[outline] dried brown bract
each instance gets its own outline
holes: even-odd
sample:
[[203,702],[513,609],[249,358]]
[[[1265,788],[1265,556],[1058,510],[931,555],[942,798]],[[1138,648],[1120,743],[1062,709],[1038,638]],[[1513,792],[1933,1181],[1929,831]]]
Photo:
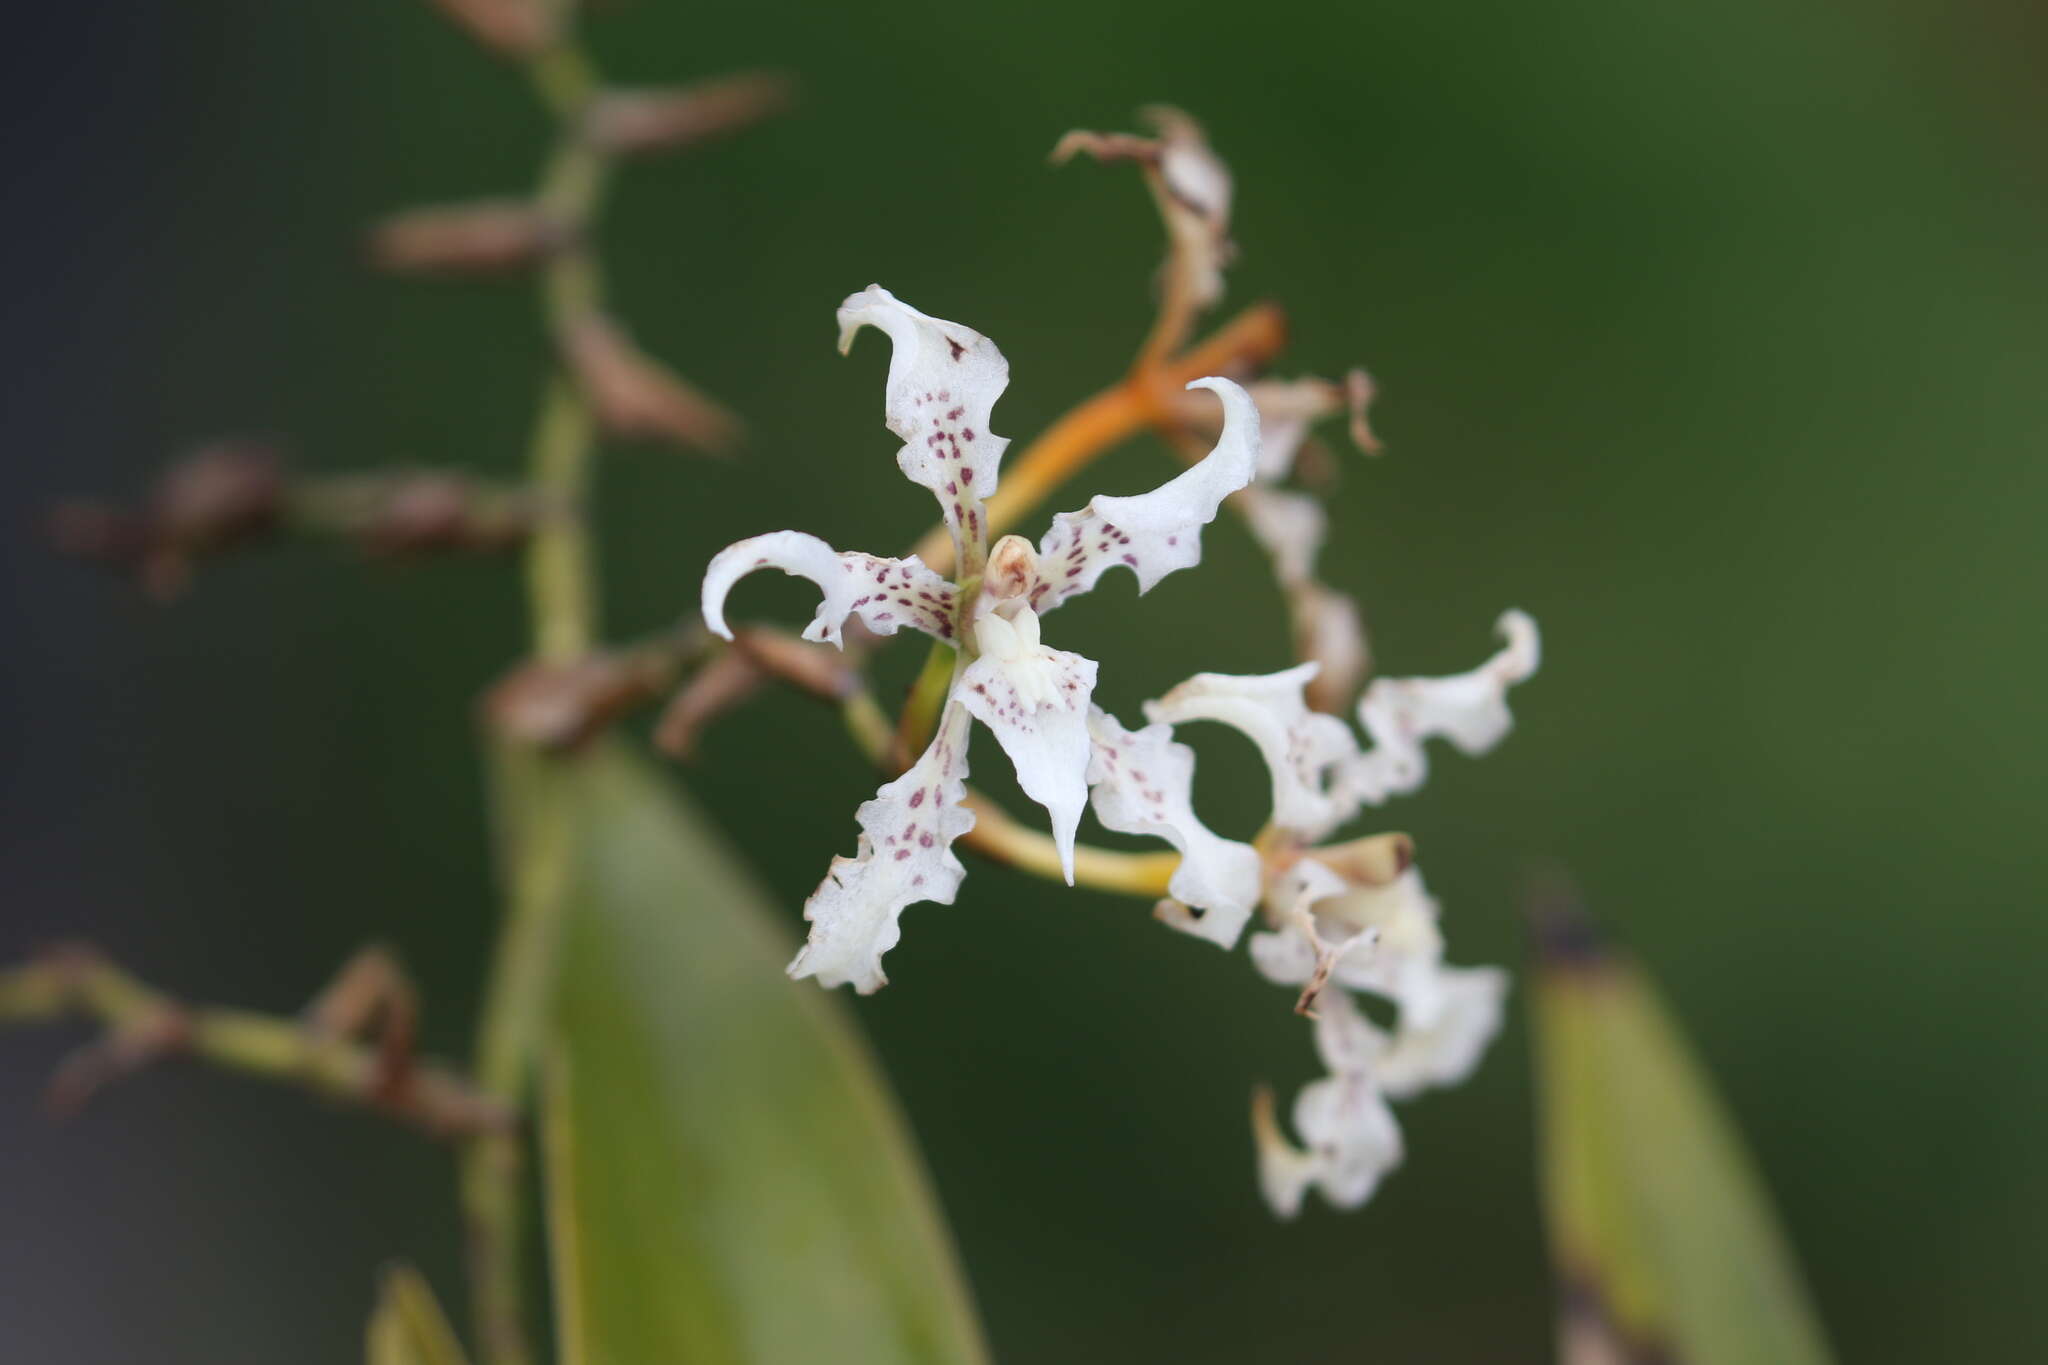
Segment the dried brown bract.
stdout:
[[684,88],[610,89],[599,96],[585,116],[585,134],[598,146],[613,154],[633,154],[678,150],[740,130],[787,110],[794,97],[794,80],[782,72],[744,72]]
[[547,0],[428,0],[432,5],[454,21],[486,48],[507,57],[531,57],[551,45],[556,39],[558,31],[558,7]]
[[601,425],[613,435],[630,438],[659,438],[706,453],[729,454],[742,429],[737,417],[637,347],[619,324],[602,315],[588,314],[566,323],[560,337],[565,359]]
[[677,663],[674,651],[653,650],[595,653],[567,661],[536,660],[520,666],[493,686],[481,700],[485,724],[501,735],[545,749],[568,750],[583,745],[624,714],[653,699],[671,683]]
[[294,518],[310,527],[334,531],[353,540],[368,554],[399,559],[448,552],[493,552],[517,547],[530,536],[543,513],[536,500],[524,486],[495,484],[457,472],[422,471],[393,474],[354,476],[310,482],[293,491]]
[[699,670],[671,699],[655,726],[654,743],[673,757],[687,760],[695,756],[697,742],[710,723],[739,706],[769,681],[782,681],[823,700],[841,702],[860,685],[858,667],[836,650],[795,638],[784,632],[763,627],[744,627],[734,633],[733,645]]
[[59,505],[50,518],[50,537],[61,552],[100,561],[136,578],[153,596],[170,597],[183,590],[195,559],[268,536],[281,523],[285,503],[285,488],[279,460],[270,448],[240,443],[225,443],[208,447],[168,467],[142,510],[133,513],[100,502],[82,501]]
[[[1229,233],[1233,188],[1230,171],[1211,149],[1201,125],[1184,111],[1158,104],[1141,110],[1139,117],[1156,131],[1153,138],[1075,130],[1064,135],[1051,157],[1058,164],[1081,152],[1105,162],[1132,162],[1141,165],[1169,235],[1170,251],[1161,273],[1163,296],[1192,312],[1208,308],[1223,295],[1223,270],[1236,253]],[[1185,319],[1176,319],[1176,333],[1185,331]]]
[[375,268],[393,272],[461,275],[499,273],[534,265],[565,243],[568,234],[536,206],[523,200],[500,199],[424,207],[393,214],[372,227],[368,236],[368,254]]

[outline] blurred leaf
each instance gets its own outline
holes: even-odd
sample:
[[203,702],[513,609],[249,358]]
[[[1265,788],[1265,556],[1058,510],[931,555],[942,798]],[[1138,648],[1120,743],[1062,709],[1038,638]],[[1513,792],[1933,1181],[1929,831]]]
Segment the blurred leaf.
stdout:
[[1559,1283],[1560,1360],[1566,1365],[1825,1365],[1830,1356],[1795,1263],[1751,1159],[1687,1044],[1640,967],[1605,944],[1575,904],[1546,904],[1537,912],[1536,1053],[1543,1123],[1543,1177],[1551,1246]]
[[466,1357],[454,1332],[425,1279],[411,1266],[397,1265],[386,1271],[366,1333],[366,1365],[465,1365]]
[[576,836],[544,1116],[550,1233],[564,1365],[965,1362],[987,1359],[962,1277],[908,1133],[838,999],[782,973],[793,950],[766,897],[689,806],[623,749],[605,745],[564,770]]

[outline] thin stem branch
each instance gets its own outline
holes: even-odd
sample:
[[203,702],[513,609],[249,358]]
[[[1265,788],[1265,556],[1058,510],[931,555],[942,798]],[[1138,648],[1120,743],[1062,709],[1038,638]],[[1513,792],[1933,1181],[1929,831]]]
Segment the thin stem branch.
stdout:
[[512,1111],[486,1095],[453,1070],[321,1031],[304,1021],[235,1008],[189,1005],[138,980],[89,949],[73,948],[0,972],[0,1022],[15,1023],[85,1018],[106,1026],[108,1038],[73,1055],[52,1084],[52,1104],[73,1109],[104,1083],[161,1057],[188,1056],[229,1070],[298,1085],[335,1100],[381,1112],[441,1140],[511,1131]]

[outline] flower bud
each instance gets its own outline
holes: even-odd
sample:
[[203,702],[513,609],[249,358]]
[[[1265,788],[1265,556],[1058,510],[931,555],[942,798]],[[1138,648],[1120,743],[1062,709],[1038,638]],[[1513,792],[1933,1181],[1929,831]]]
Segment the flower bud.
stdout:
[[1008,534],[999,539],[990,553],[984,578],[984,592],[995,599],[1006,600],[1021,597],[1029,593],[1038,581],[1039,563],[1035,548],[1023,536]]

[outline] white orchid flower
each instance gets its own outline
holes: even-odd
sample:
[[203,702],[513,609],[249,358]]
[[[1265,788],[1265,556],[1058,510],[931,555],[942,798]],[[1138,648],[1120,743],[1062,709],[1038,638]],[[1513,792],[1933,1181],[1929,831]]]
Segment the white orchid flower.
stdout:
[[1303,1146],[1288,1142],[1272,1112],[1270,1097],[1263,1095],[1253,1111],[1261,1189],[1275,1213],[1286,1219],[1298,1214],[1308,1188],[1317,1186],[1333,1206],[1355,1209],[1368,1201],[1385,1175],[1400,1163],[1404,1154],[1400,1129],[1388,1105],[1380,1075],[1386,1048],[1385,1036],[1355,1006],[1348,995],[1338,991],[1316,1018],[1316,1048],[1329,1074],[1303,1088],[1293,1107],[1293,1121]]
[[1532,617],[1511,609],[1496,623],[1507,644],[1475,670],[1443,678],[1376,679],[1355,711],[1361,728],[1375,743],[1365,751],[1344,721],[1310,708],[1305,690],[1320,668],[1314,662],[1266,675],[1198,674],[1144,707],[1148,720],[1171,725],[1210,719],[1238,729],[1254,742],[1267,764],[1273,788],[1273,824],[1307,842],[1318,841],[1369,806],[1418,789],[1428,774],[1424,741],[1441,736],[1468,755],[1482,755],[1500,742],[1512,728],[1507,690],[1534,675],[1540,661],[1540,635]]
[[[1369,749],[1341,719],[1312,709],[1305,690],[1319,669],[1313,662],[1267,676],[1197,675],[1144,707],[1157,746],[1182,722],[1205,720],[1227,724],[1251,738],[1270,770],[1275,870],[1261,866],[1268,930],[1252,935],[1249,954],[1267,979],[1300,989],[1297,1009],[1315,1015],[1317,1047],[1330,1074],[1302,1090],[1292,1111],[1300,1146],[1286,1137],[1267,1096],[1254,1107],[1261,1188],[1276,1214],[1293,1217],[1311,1187],[1340,1208],[1362,1205],[1401,1156],[1400,1131],[1387,1102],[1460,1082],[1474,1069],[1501,1023],[1508,976],[1497,968],[1447,967],[1437,902],[1428,894],[1404,836],[1383,836],[1336,847],[1316,846],[1365,807],[1416,789],[1428,775],[1424,743],[1436,736],[1473,755],[1499,743],[1513,725],[1506,692],[1534,673],[1541,659],[1537,627],[1524,613],[1510,610],[1498,622],[1506,646],[1475,670],[1445,678],[1379,679],[1356,708]],[[1199,920],[1162,914],[1172,926],[1204,935],[1241,929],[1249,916],[1212,913]],[[1352,992],[1368,992],[1392,1002],[1398,1015],[1391,1033],[1374,1024],[1357,1008]]]
[[[995,492],[1004,440],[989,431],[992,408],[1008,384],[1008,363],[992,341],[970,328],[924,315],[876,285],[846,299],[838,313],[842,352],[863,326],[876,326],[894,343],[884,402],[887,425],[904,443],[896,461],[906,477],[934,493],[954,542],[959,578],[950,582],[918,561],[842,552],[803,532],[779,531],[735,543],[712,560],[703,582],[702,609],[707,627],[730,639],[724,600],[740,577],[770,567],[814,581],[824,595],[804,638],[838,644],[849,616],[884,636],[908,626],[958,650],[955,672],[931,744],[917,761],[856,812],[862,835],[854,858],[839,858],[805,907],[812,932],[789,972],[870,993],[886,982],[880,958],[898,939],[900,913],[918,900],[950,904],[965,873],[950,844],[974,825],[963,806],[971,719],[988,726],[1013,764],[1022,790],[1046,809],[1069,882],[1076,831],[1092,778],[1109,786],[1097,805],[1114,828],[1140,825],[1184,842],[1183,890],[1205,897],[1205,877],[1242,882],[1245,864],[1196,825],[1186,800],[1187,770],[1161,736],[1127,735],[1091,706],[1097,663],[1042,643],[1040,618],[1120,566],[1134,573],[1141,593],[1201,558],[1200,533],[1225,498],[1252,480],[1259,453],[1259,413],[1240,386],[1220,378],[1197,379],[1188,387],[1213,391],[1224,406],[1221,434],[1208,457],[1148,494],[1094,497],[1083,509],[1058,515],[1038,546],[1008,535],[989,550],[984,501]],[[1122,754],[1160,755],[1158,777],[1129,777]],[[1098,754],[1098,738],[1120,757],[1113,761]]]
[[[1399,1159],[1399,1137],[1385,1100],[1409,1098],[1427,1088],[1459,1084],[1471,1073],[1501,1024],[1507,977],[1501,969],[1446,967],[1438,908],[1413,867],[1384,887],[1350,885],[1308,858],[1302,865],[1319,870],[1297,881],[1301,891],[1276,931],[1254,935],[1250,951],[1259,970],[1276,983],[1302,986],[1316,998],[1316,1044],[1330,1075],[1305,1088],[1295,1106],[1295,1126],[1305,1145],[1299,1149],[1285,1139],[1269,1111],[1256,1112],[1262,1187],[1276,1213],[1291,1218],[1311,1184],[1338,1207],[1355,1207],[1370,1197],[1380,1175]],[[1363,1016],[1351,992],[1370,992],[1392,1001],[1399,1015],[1391,1034]]]

